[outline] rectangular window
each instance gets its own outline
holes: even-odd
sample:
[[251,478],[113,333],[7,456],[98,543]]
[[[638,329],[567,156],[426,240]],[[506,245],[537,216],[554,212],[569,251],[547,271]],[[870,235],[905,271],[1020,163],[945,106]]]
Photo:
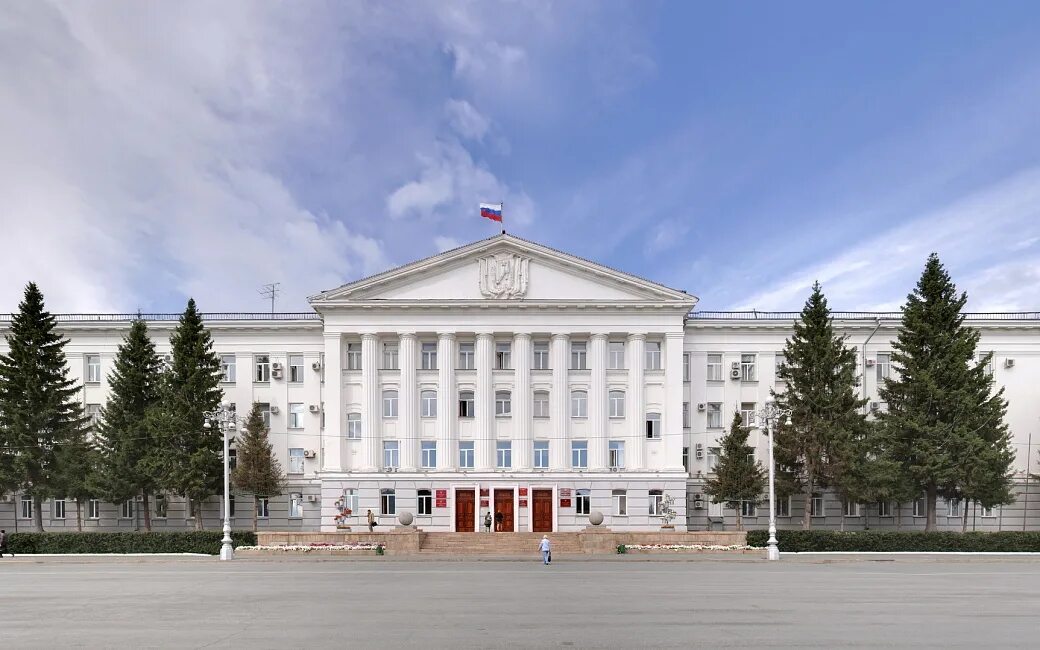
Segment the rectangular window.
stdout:
[[396,515],[396,494],[394,489],[380,489],[380,509],[381,515],[388,516]]
[[708,381],[720,381],[723,379],[722,372],[722,363],[723,355],[720,353],[709,353],[707,356],[706,372]]
[[495,359],[495,368],[499,370],[507,370],[512,368],[511,363],[511,343],[507,342],[500,342],[496,344]]
[[509,391],[498,391],[495,395],[495,411],[496,417],[510,417],[511,413],[511,395]]
[[791,497],[781,498],[776,498],[776,517],[790,517]]
[[428,418],[435,418],[437,415],[437,395],[436,391],[428,390],[423,390],[420,395],[420,408],[421,417]]
[[348,343],[346,346],[346,369],[350,371],[358,371],[362,370],[362,344],[358,343]]
[[740,413],[743,427],[751,427],[755,426],[755,419],[756,403],[748,402],[740,403]]
[[261,519],[267,519],[270,515],[270,499],[266,496],[258,496],[256,499],[256,507],[257,517]]
[[88,426],[92,429],[97,426],[100,416],[101,404],[86,404],[84,408],[84,415],[89,419]]
[[848,518],[849,517],[860,517],[860,504],[853,502],[845,502],[844,507],[844,516]]
[[627,516],[627,490],[612,490],[612,494],[613,514],[616,516]]
[[891,363],[891,357],[890,353],[878,353],[876,363],[876,377],[879,382],[885,379],[888,379],[890,375]]
[[691,471],[690,467],[689,448],[688,446],[683,446],[682,451],[682,465],[685,471],[689,472]]
[[961,507],[962,501],[958,499],[950,500],[952,499],[946,499],[947,512],[947,516],[959,518],[962,516],[962,512]]
[[547,418],[550,416],[549,407],[549,392],[539,391],[534,393],[533,400],[533,418]]
[[[994,371],[994,351],[989,351],[987,352],[980,352],[980,360],[986,358],[988,354],[988,361],[985,368],[985,374],[992,376]],[[988,510],[992,511],[992,507]],[[992,514],[987,516],[993,516]]]
[[296,493],[291,493],[289,497],[289,509],[288,518],[301,518],[303,515],[303,499],[302,494]]
[[878,517],[893,517],[893,506],[892,502],[886,501],[878,502]]
[[236,380],[236,371],[237,363],[235,354],[226,354],[221,356],[221,362],[222,382],[227,383],[234,383]]
[[474,466],[474,441],[459,441],[459,467],[465,469],[472,469]]
[[750,500],[741,500],[741,517],[757,517],[757,502]]
[[383,417],[388,418],[394,418],[398,417],[398,392],[395,390],[384,390],[382,395],[383,407]]
[[662,370],[662,363],[661,342],[646,342],[645,355],[645,366],[646,370]]
[[785,353],[781,352],[777,352],[775,355],[774,375],[777,382],[786,382],[782,377],[781,379],[781,370],[784,364],[786,358]]
[[271,405],[268,403],[259,403],[260,409],[264,424],[266,428],[270,429],[271,425]]
[[533,458],[534,468],[539,469],[548,469],[549,465],[549,442],[546,440],[537,440],[533,442]]
[[575,492],[575,511],[577,515],[588,515],[591,511],[591,504],[590,489],[577,489]]
[[663,490],[650,490],[648,496],[648,513],[652,516],[657,516],[662,514],[663,498]]
[[811,497],[810,508],[810,517],[825,517],[825,509],[823,496],[815,495]]
[[609,391],[608,396],[608,415],[612,418],[625,418],[625,393],[622,391]]
[[475,414],[475,410],[474,393],[470,391],[464,391],[459,393],[459,418],[473,418]]
[[571,349],[570,362],[571,370],[587,370],[587,350],[585,342],[574,342],[572,341],[570,345]]
[[549,362],[549,344],[544,342],[535,342],[533,345],[533,364],[532,368],[535,370],[546,370],[550,369]]
[[741,354],[741,381],[746,382],[751,382],[756,381],[756,355],[752,353],[753,354]]
[[399,370],[399,349],[397,343],[384,343],[383,352],[383,370]]
[[352,488],[343,489],[342,504],[342,508],[346,510],[348,508],[353,515],[360,515],[358,507],[358,495],[356,490]]
[[301,403],[289,403],[288,423],[287,426],[291,429],[301,429],[304,425],[304,421],[305,405]]
[[588,395],[586,391],[571,391],[571,418],[587,418],[588,414],[587,403],[588,405]]
[[436,441],[421,441],[421,467],[425,469],[431,469],[436,468],[437,463],[436,456],[437,452]]
[[432,516],[433,502],[432,491],[429,489],[419,489],[417,493],[417,514],[421,516]]
[[258,383],[266,383],[270,382],[271,376],[271,369],[270,356],[265,354],[263,355],[254,355],[254,367],[255,365],[254,381]]
[[157,494],[154,496],[155,512],[156,517],[162,519],[167,517],[168,505],[168,500],[164,494]]
[[289,448],[289,461],[287,473],[292,474],[304,474],[304,448]]
[[511,468],[511,441],[496,441],[496,466],[500,469],[506,469]]
[[572,441],[571,445],[572,459],[572,467],[576,469],[583,469],[587,468],[588,458],[588,442],[583,440],[584,441]]
[[100,355],[94,354],[85,354],[86,366],[86,383],[99,383],[101,380],[101,374]]
[[459,346],[459,370],[473,370],[475,367],[475,360],[474,343],[461,343]]
[[707,428],[712,429],[722,429],[722,403],[706,403]]
[[925,517],[927,514],[927,503],[925,498],[920,498],[913,501],[912,516],[915,517]]
[[715,472],[719,462],[720,452],[720,447],[709,447],[707,451],[707,458],[708,472],[711,473]]
[[304,359],[303,355],[295,354],[290,354],[288,357],[289,373],[289,382],[294,383],[302,383],[304,380]]
[[691,353],[685,352],[683,354],[683,382],[691,382]]
[[361,439],[362,435],[362,422],[360,413],[347,413],[347,439]]
[[20,500],[20,517],[23,519],[32,519],[34,514],[33,507],[33,501],[31,496],[23,495]]
[[66,518],[66,501],[63,499],[54,499],[52,503],[53,507],[53,519],[62,520]]
[[135,500],[131,499],[126,501],[121,504],[120,517],[123,519],[132,519],[134,515],[134,501]]
[[425,342],[421,344],[421,369],[426,370],[437,370],[437,343],[433,342]]
[[992,518],[997,516],[995,507],[981,507],[981,517]]
[[608,343],[608,369],[613,369],[618,370],[625,369],[625,343],[622,341],[612,341]]
[[395,469],[399,467],[400,462],[399,453],[399,442],[395,440],[391,441],[383,441],[383,450],[384,468],[391,468]]
[[100,519],[100,500],[95,498],[88,499],[87,508],[87,519]]
[[661,415],[658,413],[648,413],[646,416],[646,423],[645,430],[647,439],[661,439]]
[[682,409],[682,425],[685,430],[691,428],[690,402],[683,402]]
[[613,469],[620,469],[625,467],[625,445],[623,441],[612,440],[608,442],[608,459],[609,467]]
[[229,470],[234,470],[237,466],[237,449],[231,447],[228,454],[229,458],[228,459]]

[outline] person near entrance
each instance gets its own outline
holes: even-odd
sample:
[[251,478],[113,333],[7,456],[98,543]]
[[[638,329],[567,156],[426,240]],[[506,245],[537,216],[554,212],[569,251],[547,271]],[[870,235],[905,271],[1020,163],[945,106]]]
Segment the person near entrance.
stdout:
[[549,565],[551,562],[551,544],[547,535],[543,535],[539,548],[542,554],[544,565]]
[[374,527],[376,523],[375,517],[373,512],[369,509],[367,512],[367,520],[369,531],[370,533],[374,531]]
[[484,523],[485,531],[489,533],[491,532],[492,520],[492,515],[490,511],[485,514]]
[[504,517],[503,512],[499,511],[495,513],[495,518],[496,532],[502,532],[502,526],[504,521]]

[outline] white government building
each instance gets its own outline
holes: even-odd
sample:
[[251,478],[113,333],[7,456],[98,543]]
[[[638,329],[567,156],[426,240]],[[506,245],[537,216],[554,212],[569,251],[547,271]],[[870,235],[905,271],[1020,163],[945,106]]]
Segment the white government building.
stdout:
[[[745,503],[739,512],[711,504],[703,494],[703,479],[711,473],[719,439],[737,410],[751,421],[776,386],[775,367],[798,313],[698,312],[692,295],[504,233],[312,296],[313,314],[205,314],[223,367],[225,396],[243,415],[254,401],[263,404],[270,418],[271,440],[289,480],[285,494],[256,499],[262,530],[334,530],[344,505],[353,513],[342,522],[364,530],[367,510],[372,510],[385,530],[405,511],[426,531],[480,531],[485,512],[501,513],[501,530],[566,531],[585,528],[590,511],[603,512],[606,526],[616,530],[659,529],[661,512],[671,500],[676,530],[733,527],[740,516],[747,527],[763,527],[768,521],[768,503]],[[1021,314],[972,314],[967,321],[982,332],[981,350],[994,352],[992,372],[1010,400],[1008,419],[1016,442],[1016,504],[990,510],[940,501],[939,527],[960,530],[963,507],[969,507],[969,529],[1008,530],[1040,528],[1040,489],[1026,480],[1036,469],[1040,407],[1035,390],[1040,373],[1040,312]],[[82,382],[82,401],[92,413],[104,403],[116,350],[134,315],[58,315],[73,376]],[[890,372],[889,352],[899,324],[899,313],[835,313],[836,323],[858,350],[870,410],[884,409],[877,396],[878,381]],[[923,528],[924,503],[843,504],[823,493],[810,502],[815,527]],[[107,504],[92,499],[83,510],[85,529],[117,530],[142,527],[141,503]],[[194,525],[180,499],[170,496],[152,504],[153,529],[180,529]],[[32,501],[15,493],[0,502],[0,526],[10,531],[31,526]],[[51,499],[43,516],[46,529],[76,528],[75,504]],[[145,316],[159,351],[166,354],[178,314]],[[798,496],[778,503],[778,525],[798,528],[805,503]],[[238,494],[235,528],[251,527],[254,497]],[[201,507],[207,528],[218,528],[221,502],[216,496]],[[765,438],[757,428],[753,436],[761,461],[768,459]],[[0,333],[5,333],[10,319],[0,319]]]

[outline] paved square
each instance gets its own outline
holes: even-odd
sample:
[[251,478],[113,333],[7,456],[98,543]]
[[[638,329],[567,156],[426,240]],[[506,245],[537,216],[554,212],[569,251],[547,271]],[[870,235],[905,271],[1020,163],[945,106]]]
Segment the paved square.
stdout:
[[209,559],[188,560],[4,561],[0,564],[0,639],[4,648],[105,647],[418,648],[539,647],[753,647],[757,648],[928,647],[1037,647],[1040,604],[1040,560],[976,560],[825,561],[800,558],[775,564],[754,560],[647,561],[631,558],[558,561],[548,568],[535,561],[411,561],[389,558],[334,560],[239,560],[225,565]]

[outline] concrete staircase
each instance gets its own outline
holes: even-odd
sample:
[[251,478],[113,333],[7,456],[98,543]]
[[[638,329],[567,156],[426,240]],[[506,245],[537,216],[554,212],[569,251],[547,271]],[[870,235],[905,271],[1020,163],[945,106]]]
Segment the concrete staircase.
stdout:
[[[518,532],[514,533],[444,533],[432,532],[426,534],[420,546],[420,554],[497,555],[529,555],[537,558],[539,543],[545,533]],[[577,533],[549,533],[553,554],[581,554],[583,549]]]

